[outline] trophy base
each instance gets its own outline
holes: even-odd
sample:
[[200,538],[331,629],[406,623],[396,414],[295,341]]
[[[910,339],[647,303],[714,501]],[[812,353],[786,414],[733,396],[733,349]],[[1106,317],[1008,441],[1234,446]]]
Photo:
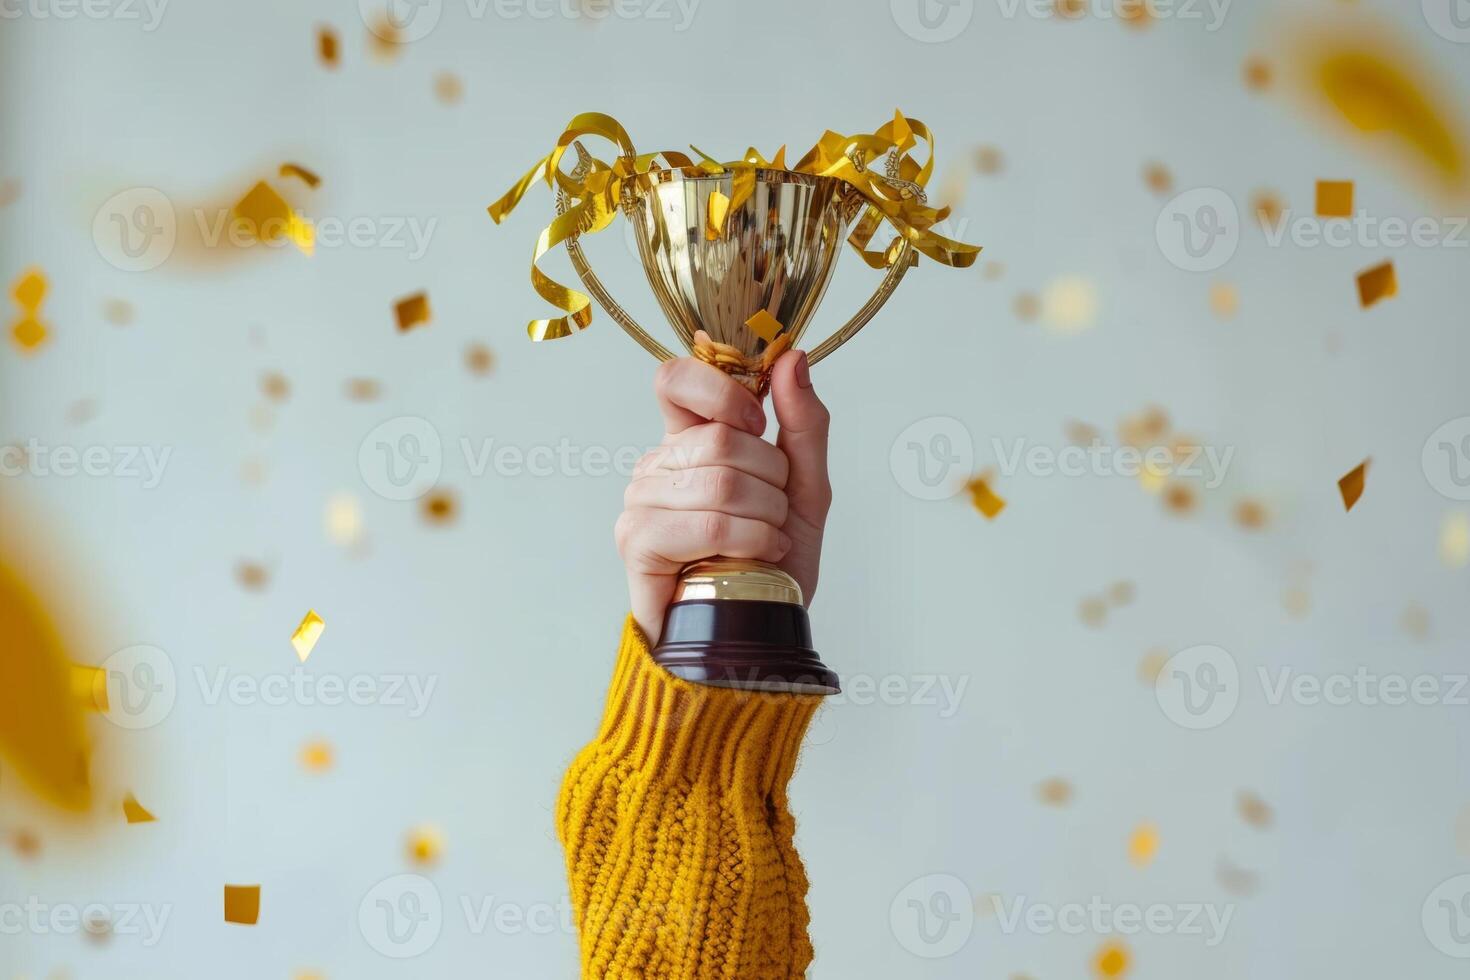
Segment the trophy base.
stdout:
[[651,654],[655,663],[682,679],[706,685],[759,691],[827,695],[840,693],[838,676],[824,665],[812,647],[809,619],[797,583],[778,568],[763,562],[718,558],[690,565],[681,576],[679,589],[666,614],[661,639]]

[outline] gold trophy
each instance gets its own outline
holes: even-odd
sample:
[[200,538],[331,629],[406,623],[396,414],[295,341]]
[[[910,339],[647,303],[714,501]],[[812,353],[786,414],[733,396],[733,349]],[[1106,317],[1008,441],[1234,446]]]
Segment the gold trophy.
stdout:
[[[722,164],[693,147],[697,160],[677,150],[638,155],[623,127],[606,115],[590,113],[574,117],[552,151],[488,210],[498,224],[539,178],[555,188],[557,217],[540,235],[532,262],[531,280],[537,292],[567,315],[532,321],[527,332],[537,341],[567,337],[591,324],[590,298],[549,278],[535,263],[561,243],[588,293],[639,344],[661,361],[675,357],[619,306],[592,270],[580,246],[580,236],[607,228],[620,214],[630,221],[648,282],[681,344],[694,356],[723,370],[763,398],[775,359],[800,340],[826,291],[844,238],[884,279],[854,317],[808,353],[813,366],[857,334],[877,313],[921,254],[951,267],[969,267],[981,249],[943,237],[932,230],[949,212],[928,206],[924,188],[933,170],[932,138],[926,126],[899,113],[876,132],[849,137],[830,131],[794,166],[787,168],[784,147],[769,161],[752,147],[741,160]],[[837,693],[839,680],[812,649],[809,622],[799,584],[772,563],[714,557],[685,567],[653,658],[672,673],[695,682],[738,688],[816,694]],[[607,139],[619,150],[612,164],[594,158],[580,141],[589,135]],[[869,250],[869,244],[884,221],[897,233],[887,248]],[[931,149],[922,165],[908,153],[923,140]],[[570,173],[560,167],[569,148],[577,159]]]

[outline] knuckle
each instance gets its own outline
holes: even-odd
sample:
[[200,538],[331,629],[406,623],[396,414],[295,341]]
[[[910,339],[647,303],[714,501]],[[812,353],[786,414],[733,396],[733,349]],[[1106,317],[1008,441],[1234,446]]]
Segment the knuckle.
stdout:
[[733,522],[731,517],[723,513],[714,512],[704,515],[702,533],[707,544],[717,550],[729,541],[732,533]]
[[718,507],[725,506],[732,502],[735,496],[735,472],[727,467],[713,466],[707,469],[704,476],[704,493],[707,500],[711,505]]
[[722,423],[709,423],[702,434],[701,447],[715,460],[728,460],[735,449],[735,430],[729,426]]

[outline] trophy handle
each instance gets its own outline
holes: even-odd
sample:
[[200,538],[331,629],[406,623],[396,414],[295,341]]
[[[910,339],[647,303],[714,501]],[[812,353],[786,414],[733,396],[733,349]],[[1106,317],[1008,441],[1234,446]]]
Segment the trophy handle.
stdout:
[[836,332],[816,346],[808,356],[808,363],[814,365],[851,339],[871,320],[891,296],[910,267],[914,264],[915,257],[912,245],[905,237],[902,242],[900,249],[886,275],[870,298],[851,319]]
[[672,360],[675,355],[646,332],[611,296],[593,271],[580,247],[579,236],[571,236],[566,241],[565,246],[574,268],[582,282],[604,310],[636,341],[659,361]]

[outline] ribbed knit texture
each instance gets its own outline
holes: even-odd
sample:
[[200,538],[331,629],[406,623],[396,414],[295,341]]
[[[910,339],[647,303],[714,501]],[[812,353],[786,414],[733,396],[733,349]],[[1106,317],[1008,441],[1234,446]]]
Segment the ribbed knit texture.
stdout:
[[807,878],[792,842],[794,824],[785,794],[803,735],[821,697],[739,691],[698,685],[675,678],[652,662],[645,638],[630,616],[625,628],[599,734],[577,756],[566,775],[557,806],[558,833],[564,847],[585,978],[789,980],[802,977],[814,954],[808,937]]

